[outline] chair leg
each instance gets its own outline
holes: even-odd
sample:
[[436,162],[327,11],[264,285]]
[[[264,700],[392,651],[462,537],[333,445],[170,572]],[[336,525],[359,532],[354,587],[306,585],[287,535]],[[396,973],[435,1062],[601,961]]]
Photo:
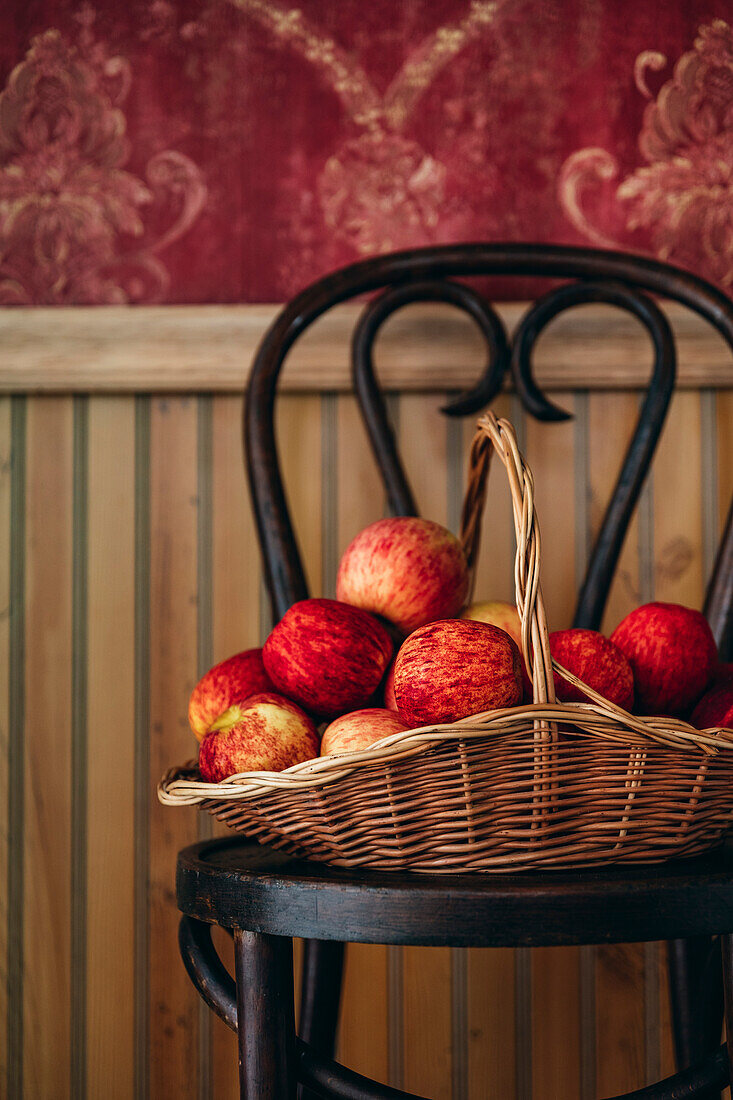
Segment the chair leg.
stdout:
[[[302,985],[299,1024],[298,1030],[300,1037],[316,1054],[329,1059],[334,1059],[343,974],[344,954],[344,944],[334,941],[308,940],[304,942],[302,972]],[[300,1088],[300,1100],[316,1100],[314,1094],[308,1089]]]
[[237,999],[240,1093],[242,1100],[296,1100],[296,1059],[293,990],[292,941],[288,938],[236,930],[234,934]]
[[[668,945],[669,979],[675,1054],[678,1069],[684,1069],[703,1060],[719,1046],[723,1016],[723,987],[719,940],[705,936],[670,941]],[[704,1095],[703,1100],[719,1100],[719,1091],[713,1091]]]
[[725,1010],[726,1042],[728,1056],[729,1070],[733,1080],[733,934],[721,935],[722,966]]

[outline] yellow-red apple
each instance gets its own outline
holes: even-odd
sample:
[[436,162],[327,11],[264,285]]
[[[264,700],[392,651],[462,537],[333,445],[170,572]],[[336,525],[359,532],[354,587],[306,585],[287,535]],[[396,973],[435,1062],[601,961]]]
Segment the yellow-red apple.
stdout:
[[522,675],[524,700],[532,701],[532,683],[527,670],[527,662],[523,651],[521,635],[521,620],[516,605],[503,601],[481,601],[473,603],[463,610],[461,618],[485,622],[500,628],[510,635],[517,645],[522,656],[521,671]]
[[392,734],[407,731],[408,727],[401,719],[396,710],[377,708],[367,708],[348,713],[337,718],[325,728],[321,742],[321,756],[336,753],[358,751],[369,748],[372,744]]
[[468,590],[468,569],[461,543],[448,529],[434,522],[414,517],[396,517],[376,521],[360,532],[348,546],[341,559],[337,580],[337,599],[384,617],[406,634],[429,622],[457,615],[465,602]]
[[394,689],[400,718],[410,727],[454,721],[486,710],[516,705],[522,699],[521,659],[517,645],[506,632],[492,625],[472,620],[446,619],[423,626],[410,635],[399,650],[395,664]]
[[510,635],[521,650],[521,620],[516,605],[505,601],[479,601],[471,604],[462,611],[461,618],[485,622],[498,627]]
[[262,693],[250,697],[243,702],[232,706],[214,722],[202,741],[199,750],[199,769],[205,781],[218,782],[234,774],[251,771],[281,771],[293,765],[318,756],[320,747],[317,730],[311,718],[292,701],[274,693]]
[[264,668],[261,648],[254,648],[235,654],[211,668],[201,679],[192,692],[189,703],[188,715],[190,726],[200,742],[213,722],[233,704],[241,701],[254,694],[273,691],[274,686]]
[[611,635],[611,641],[624,653],[632,668],[635,686],[636,709],[643,714],[673,715],[687,712],[701,696],[713,678],[717,664],[717,648],[709,625],[701,612],[676,604],[653,602],[635,609],[620,623]]
[[380,684],[393,653],[393,644],[386,627],[371,614],[342,602],[329,599],[307,599],[294,604],[272,631],[263,648],[264,667],[278,689],[314,714],[327,718],[367,705]]

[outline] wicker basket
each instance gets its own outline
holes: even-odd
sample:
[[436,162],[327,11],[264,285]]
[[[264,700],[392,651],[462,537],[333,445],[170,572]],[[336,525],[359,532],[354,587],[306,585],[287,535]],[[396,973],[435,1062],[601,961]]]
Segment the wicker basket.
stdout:
[[[593,702],[556,704],[546,621],[539,579],[540,537],[535,515],[532,475],[522,459],[511,424],[490,414],[480,418],[471,456],[471,471],[462,524],[463,540],[471,570],[475,562],[490,457],[494,449],[505,466],[511,490],[517,541],[515,580],[525,653],[532,653],[533,704],[482,713],[450,724],[428,726],[387,737],[365,751],[323,757],[280,772],[245,773],[216,784],[201,782],[195,763],[168,772],[158,788],[159,799],[168,806],[199,805],[239,832],[295,854],[341,866],[451,873],[608,865],[619,862],[656,862],[697,853],[716,845],[729,824],[733,807],[733,730],[698,730],[675,718],[636,718],[581,685]],[[555,664],[576,686],[581,682]]]

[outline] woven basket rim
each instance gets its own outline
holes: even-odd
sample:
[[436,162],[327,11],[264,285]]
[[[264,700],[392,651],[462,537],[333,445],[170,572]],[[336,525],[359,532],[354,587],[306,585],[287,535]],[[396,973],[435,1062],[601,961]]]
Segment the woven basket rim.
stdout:
[[[533,702],[485,711],[453,722],[428,724],[391,735],[358,752],[333,753],[307,760],[282,771],[244,771],[213,784],[200,779],[196,761],[170,770],[157,787],[159,800],[166,805],[199,805],[242,833],[295,853],[338,865],[451,871],[607,864],[624,859],[657,860],[682,850],[702,850],[731,818],[733,728],[713,727],[700,731],[678,717],[634,715],[607,700],[552,659],[540,577],[540,533],[534,507],[534,483],[510,423],[489,413],[479,419],[472,449],[470,476],[461,521],[461,540],[472,579],[480,540],[480,523],[491,456],[495,452],[505,468],[511,493],[516,540],[515,589],[522,630],[522,648],[533,685]],[[557,703],[554,674],[580,691],[586,702]],[[639,821],[638,810],[652,805],[651,820]],[[574,746],[586,767],[575,770]],[[586,754],[587,745],[602,749],[601,757]],[[497,795],[494,755],[501,773]],[[443,799],[441,812],[435,813],[434,798]],[[579,802],[579,782],[588,802]]]
[[[450,723],[432,724],[389,735],[364,750],[329,754],[296,764],[282,771],[257,771],[238,773],[219,782],[209,782],[191,777],[198,769],[195,761],[170,769],[157,786],[159,801],[166,805],[196,805],[212,799],[238,801],[278,790],[294,792],[329,785],[359,769],[377,763],[389,764],[419,753],[427,747],[448,741],[511,736],[530,731],[538,720],[575,725],[580,733],[632,747],[636,745],[643,749],[656,745],[676,751],[701,752],[710,755],[733,750],[733,728],[714,727],[701,731],[680,720],[663,716],[641,719],[603,700],[599,703],[531,703],[488,711]],[[565,730],[565,736],[576,737],[578,732]]]

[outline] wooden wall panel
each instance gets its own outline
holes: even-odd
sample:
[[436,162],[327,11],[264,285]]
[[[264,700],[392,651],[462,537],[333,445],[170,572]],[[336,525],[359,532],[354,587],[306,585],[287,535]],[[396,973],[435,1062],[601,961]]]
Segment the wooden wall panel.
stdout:
[[103,1095],[121,1100],[133,1095],[135,1079],[135,783],[134,694],[135,568],[134,537],[135,415],[133,398],[99,397],[90,402],[88,429],[87,638],[86,774],[87,778],[86,826],[86,1084],[89,1096]]
[[[12,490],[12,415],[11,398],[3,396],[0,400],[0,607],[3,611],[0,615],[0,807],[9,808],[10,780],[10,707],[9,703],[10,669],[11,537],[10,533]],[[9,945],[8,938],[10,915],[8,891],[4,887],[0,892],[0,1081],[6,1083],[8,1075],[8,1004],[9,974],[8,965]],[[0,832],[0,881],[6,886],[9,882],[10,862],[11,854],[9,849],[10,831],[4,820]]]
[[[242,457],[241,427],[242,413],[242,397],[232,395],[214,397],[211,415],[211,491],[212,495],[211,602],[211,665],[242,650],[258,646],[261,639],[260,613],[261,595],[259,554]],[[239,1094],[237,1042],[235,1034],[214,1014],[210,1012],[210,1094],[213,1100],[236,1100]],[[233,973],[232,941],[226,933],[219,932],[214,934],[216,947]],[[207,823],[215,835],[230,835],[231,831],[222,823],[210,818]]]
[[280,400],[277,412],[277,430],[282,466],[282,473],[294,527],[305,571],[310,593],[314,595],[324,595],[322,561],[322,459],[321,398],[317,394],[298,398],[288,395]]
[[25,808],[23,868],[24,895],[23,902],[23,1079],[26,1096],[70,1097],[71,1079],[71,818],[72,700],[71,695],[73,402],[68,397],[35,400],[29,408],[27,430],[27,527],[25,690]]
[[[186,704],[197,677],[197,409],[194,398],[153,398],[150,427],[150,790],[152,799],[156,781],[173,760],[184,760],[193,756]],[[151,1097],[197,1098],[199,1078],[199,1000],[180,962],[177,944],[178,917],[174,890],[175,861],[178,850],[198,838],[197,814],[171,814],[155,800],[150,808],[149,861],[150,904],[149,913],[149,1087]]]
[[[185,717],[188,694],[204,665],[259,642],[267,626],[256,543],[241,463],[240,396],[135,399],[109,395],[90,398],[28,397],[26,433],[21,432],[21,398],[0,400],[0,605],[14,586],[22,593],[13,618],[0,614],[0,797],[7,800],[9,829],[0,830],[0,870],[11,889],[0,892],[0,972],[11,1031],[0,1028],[0,1064],[7,1050],[19,1096],[177,1098],[232,1100],[237,1094],[235,1038],[199,1004],[178,958],[173,880],[176,851],[199,836],[226,831],[205,816],[158,807],[153,787],[164,768],[196,751]],[[629,1089],[673,1068],[663,949],[655,945],[540,952],[404,950],[359,945],[349,949],[338,1055],[347,1065],[427,1096],[456,1098],[580,1096],[584,1100]],[[650,596],[699,605],[713,546],[733,492],[733,399],[731,392],[689,391],[675,397],[653,480],[625,546],[603,626],[609,631],[629,609]],[[542,426],[516,416],[535,473],[544,549],[543,582],[552,628],[567,624],[580,571],[639,405],[636,391],[559,393],[557,400],[576,413],[575,423]],[[332,593],[338,555],[356,530],[383,512],[383,497],[352,397],[328,393],[288,394],[279,411],[283,466],[313,594]],[[423,513],[455,527],[472,424],[450,423],[437,412],[444,394],[406,395],[394,403],[409,472]],[[492,470],[475,597],[513,599],[510,505],[499,465]],[[7,479],[12,420],[24,449]],[[23,715],[23,734],[8,742],[10,714]],[[498,400],[497,412],[516,412],[516,398]],[[519,1044],[531,1038],[531,1060],[523,1061]],[[11,779],[20,766],[21,799]],[[16,844],[7,864],[7,836]]]

